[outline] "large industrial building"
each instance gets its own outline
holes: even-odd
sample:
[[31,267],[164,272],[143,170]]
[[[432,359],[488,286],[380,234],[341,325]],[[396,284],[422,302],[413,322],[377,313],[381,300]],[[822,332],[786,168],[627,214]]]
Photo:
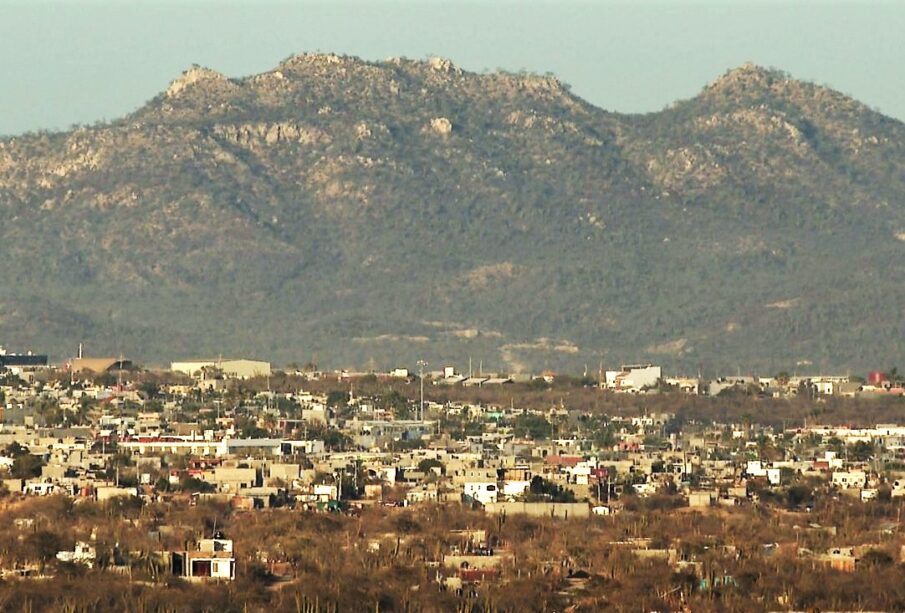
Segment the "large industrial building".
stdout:
[[121,358],[88,358],[80,357],[71,360],[69,364],[71,371],[75,373],[86,372],[97,374],[120,371],[130,371],[138,369],[131,360]]
[[3,346],[0,346],[0,369],[5,367],[9,368],[20,367],[34,367],[47,366],[48,362],[48,356],[36,354],[29,352],[25,354],[8,353]]
[[206,371],[213,373],[219,373],[228,378],[239,378],[244,379],[259,376],[269,376],[272,371],[271,364],[268,362],[244,359],[214,359],[210,360],[195,360],[175,362],[171,362],[171,371],[180,372],[193,377],[201,378]]

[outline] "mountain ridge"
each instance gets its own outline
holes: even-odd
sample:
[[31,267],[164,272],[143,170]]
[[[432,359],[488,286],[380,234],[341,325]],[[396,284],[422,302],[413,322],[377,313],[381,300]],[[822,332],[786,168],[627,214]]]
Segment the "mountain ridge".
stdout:
[[[758,369],[789,368],[800,362],[831,369],[892,363],[901,356],[895,336],[901,329],[901,234],[905,229],[905,126],[837,92],[793,79],[783,72],[746,64],[715,79],[696,96],[655,113],[628,115],[597,109],[552,76],[506,73],[470,74],[444,59],[367,62],[343,55],[294,55],[267,72],[236,79],[193,65],[141,108],[114,122],[70,131],[0,139],[0,210],[7,221],[0,233],[6,266],[0,282],[8,290],[0,334],[8,342],[51,350],[91,339],[100,350],[120,350],[151,361],[204,353],[244,353],[286,361],[316,358],[334,365],[403,364],[419,357],[460,362],[469,354],[503,370],[651,359],[684,371],[742,363]],[[859,318],[886,318],[882,331]]]

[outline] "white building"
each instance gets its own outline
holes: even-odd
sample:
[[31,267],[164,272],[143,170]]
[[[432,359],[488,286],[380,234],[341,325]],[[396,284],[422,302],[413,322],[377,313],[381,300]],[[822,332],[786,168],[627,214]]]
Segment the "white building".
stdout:
[[212,359],[208,360],[195,360],[176,362],[171,362],[171,371],[180,372],[193,377],[202,378],[206,370],[214,372],[218,371],[228,378],[236,378],[245,379],[258,376],[270,376],[272,371],[271,364],[268,362],[244,359]]
[[905,479],[896,479],[891,485],[892,489],[891,493],[892,497],[905,497]]
[[464,494],[468,497],[484,505],[497,502],[499,493],[496,481],[491,482],[485,481],[469,481],[464,484]]
[[502,481],[502,496],[507,499],[512,499],[524,495],[530,488],[532,474],[528,466],[522,465],[506,469]]
[[771,485],[780,485],[781,481],[781,469],[778,467],[766,467],[759,461],[748,461],[745,472],[747,476],[754,477],[766,477]]
[[824,376],[813,377],[809,380],[815,391],[819,395],[832,395],[836,394],[842,384],[848,383],[850,381],[850,377],[846,376]]
[[73,551],[61,551],[56,554],[56,558],[63,562],[79,564],[92,568],[96,560],[96,550],[92,545],[86,542],[80,541],[76,543]]
[[832,477],[832,485],[845,489],[850,488],[863,488],[865,485],[868,477],[864,471],[834,471]]
[[620,392],[625,392],[636,393],[648,388],[656,386],[662,375],[661,367],[650,364],[642,364],[638,365],[623,365],[619,371],[606,371],[606,384],[607,388]]
[[98,502],[102,502],[114,499],[115,498],[130,498],[138,495],[138,491],[136,487],[124,488],[113,486],[99,486],[95,488],[96,498]]

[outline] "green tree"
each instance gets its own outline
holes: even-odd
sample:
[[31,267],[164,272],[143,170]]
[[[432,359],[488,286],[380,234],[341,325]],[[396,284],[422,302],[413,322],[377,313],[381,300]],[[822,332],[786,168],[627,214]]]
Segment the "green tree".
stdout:
[[529,501],[571,502],[575,502],[575,496],[573,491],[564,489],[561,485],[554,484],[540,476],[534,476],[530,484],[528,495],[525,498]]
[[425,458],[419,462],[417,466],[418,470],[424,473],[428,473],[431,469],[435,468],[439,468],[442,470],[443,466],[442,462],[434,458]]
[[349,447],[351,443],[351,439],[340,431],[334,428],[328,428],[322,433],[321,437],[324,442],[325,446],[328,450],[343,450]]
[[57,533],[46,530],[40,530],[31,534],[25,539],[25,543],[29,551],[33,558],[38,560],[40,567],[40,572],[43,574],[47,562],[55,557],[57,552],[61,551],[61,539]]
[[341,390],[331,390],[327,395],[326,403],[328,407],[337,409],[347,406],[349,395],[345,392]]
[[521,438],[528,437],[535,440],[543,440],[548,438],[551,434],[551,424],[542,415],[528,414],[526,415],[520,415],[515,418],[512,425],[514,435]]
[[391,411],[395,419],[404,420],[411,418],[411,409],[408,399],[397,390],[393,390],[381,398],[380,404],[383,409]]
[[11,468],[11,473],[12,477],[22,479],[29,479],[40,475],[43,462],[39,456],[32,455],[29,451],[27,447],[23,446],[17,442],[14,441],[5,447],[5,456],[13,458],[13,464]]
[[846,452],[849,459],[857,461],[868,461],[874,456],[875,450],[873,444],[863,441],[857,441],[857,442],[847,447]]
[[796,485],[789,488],[787,492],[787,503],[790,508],[795,508],[800,506],[803,504],[813,501],[813,491],[811,488],[804,485]]
[[551,385],[544,378],[536,377],[531,380],[528,384],[529,389],[537,391],[544,391],[550,389]]
[[139,386],[139,391],[143,393],[146,399],[154,399],[159,395],[160,391],[160,386],[157,382],[153,381],[143,381]]
[[198,493],[208,493],[216,491],[214,485],[198,478],[186,475],[180,481],[180,489],[187,492]]

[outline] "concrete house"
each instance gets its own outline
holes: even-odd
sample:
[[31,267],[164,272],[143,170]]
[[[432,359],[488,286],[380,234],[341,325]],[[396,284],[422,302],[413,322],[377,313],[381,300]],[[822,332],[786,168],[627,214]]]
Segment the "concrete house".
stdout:
[[836,487],[845,489],[852,488],[863,488],[867,480],[867,474],[863,471],[835,471],[832,475],[832,484]]
[[496,480],[490,481],[483,480],[481,481],[467,481],[464,485],[464,496],[485,505],[497,502],[499,491]]
[[235,492],[258,485],[257,469],[253,468],[245,468],[218,466],[211,471],[203,473],[202,478],[203,480],[216,485],[221,492]]
[[172,552],[171,557],[171,571],[173,575],[193,581],[218,580],[235,580],[236,563],[233,551],[233,541],[221,538],[212,538],[199,541],[196,551]]

